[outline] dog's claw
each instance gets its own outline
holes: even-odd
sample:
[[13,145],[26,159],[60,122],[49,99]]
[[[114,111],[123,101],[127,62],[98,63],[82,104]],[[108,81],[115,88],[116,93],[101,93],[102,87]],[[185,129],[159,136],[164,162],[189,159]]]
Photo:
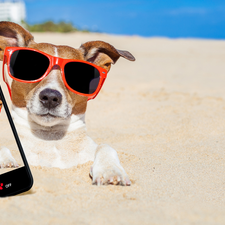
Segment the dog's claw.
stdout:
[[127,181],[126,184],[127,186],[131,186],[131,181]]
[[131,184],[131,182],[128,177],[116,176],[111,176],[107,178],[102,179],[104,178],[100,177],[98,177],[94,179],[92,183],[93,185],[96,184],[98,186],[110,184],[111,185],[115,185],[130,186]]
[[15,163],[11,162],[9,163],[5,164],[7,163],[1,163],[0,165],[0,169],[3,168],[18,168],[19,167],[19,163],[18,165],[15,161]]
[[131,180],[130,182],[129,178],[125,178],[125,184],[126,186],[130,186],[131,184]]
[[[93,185],[96,184],[98,186],[110,184],[111,185],[116,185],[129,186],[131,185],[131,181],[129,179],[126,175],[124,176],[120,174],[121,175],[117,174],[119,175],[111,176],[113,175],[108,176],[104,176],[104,177],[100,175],[98,176],[94,176],[93,179],[92,183]],[[90,173],[91,175],[91,172]]]

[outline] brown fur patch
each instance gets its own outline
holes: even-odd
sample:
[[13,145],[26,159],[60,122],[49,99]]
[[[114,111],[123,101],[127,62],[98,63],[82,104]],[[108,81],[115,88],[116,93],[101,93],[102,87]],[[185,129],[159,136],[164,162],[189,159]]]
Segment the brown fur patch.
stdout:
[[[30,33],[19,25],[11,22],[7,22],[4,21],[0,22],[0,60],[3,60],[4,51],[5,47],[10,46],[16,46],[25,47],[29,45],[29,43],[32,43],[34,38],[33,37]],[[21,43],[20,39],[24,41]]]
[[64,46],[60,45],[61,46],[57,46],[58,56],[62,58],[69,59],[73,59],[84,60],[83,54],[78,50],[68,46]]
[[30,92],[32,89],[33,91],[36,85],[37,87],[38,83],[24,83],[13,80],[12,83],[11,89],[12,91],[12,102],[15,106],[20,107],[26,107],[26,100],[27,96]]
[[55,54],[55,50],[56,46],[52,44],[44,43],[32,43],[32,44],[28,46],[31,48],[36,49],[44,52],[50,55],[54,56]]
[[135,61],[135,59],[133,55],[127,51],[119,50],[116,49],[111,45],[105,42],[101,41],[91,41],[89,42],[84,43],[86,44],[82,44],[80,48],[83,49],[84,53],[85,60],[88,60],[87,56],[89,51],[93,49],[93,48],[97,48],[99,53],[100,52],[103,53],[107,55],[112,59],[115,64],[116,62],[119,58],[121,56],[131,61]]
[[83,114],[86,112],[87,104],[87,100],[88,98],[84,96],[77,95],[75,93],[71,92],[70,91],[70,96],[76,95],[74,98],[75,100],[75,105],[72,110],[72,114],[76,115]]
[[105,69],[109,72],[110,68],[111,68],[111,64],[113,63],[112,59],[107,55],[103,53],[98,53],[98,54],[95,59],[94,63],[99,66]]
[[115,48],[111,45],[102,41],[89,41],[91,42],[86,42],[86,43],[81,45],[81,47],[84,51],[84,56],[86,60],[89,60],[85,57],[87,56],[89,51],[94,48],[97,48],[99,53],[100,52],[105,53],[105,54],[110,56],[114,63],[117,61],[120,56]]

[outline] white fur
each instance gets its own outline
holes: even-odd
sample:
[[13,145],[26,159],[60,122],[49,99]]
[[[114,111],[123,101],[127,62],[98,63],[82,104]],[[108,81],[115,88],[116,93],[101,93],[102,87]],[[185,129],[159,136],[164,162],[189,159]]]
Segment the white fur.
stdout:
[[98,48],[92,48],[88,53],[86,56],[86,59],[90,59],[91,58],[95,55],[98,50]]
[[53,56],[58,57],[58,51],[56,47],[55,47],[54,51],[55,49],[55,55]]
[[[90,161],[94,161],[94,153],[97,146],[95,142],[86,135],[80,137],[79,133],[76,135],[72,134],[78,130],[85,132],[86,130],[84,119],[86,115],[72,115],[68,126],[63,123],[56,127],[55,131],[63,132],[63,129],[67,129],[66,130],[68,141],[64,139],[60,140],[46,141],[41,139],[37,137],[35,131],[39,130],[47,139],[45,129],[49,129],[42,127],[29,118],[29,114],[25,108],[19,108],[12,104],[12,116],[16,125],[19,135],[21,139],[22,146],[24,147],[29,163],[32,165],[38,166],[38,165],[50,167],[66,168]],[[78,150],[76,146],[74,146],[74,151],[71,149],[66,149],[67,144],[72,144],[69,141],[74,142],[73,138],[76,139],[77,137],[79,141]],[[68,155],[68,160],[61,159],[72,150],[74,152],[70,155],[72,156]],[[65,147],[58,148],[59,145]],[[43,135],[39,133],[40,136]],[[43,155],[43,157],[40,156]]]
[[78,115],[71,115],[71,118],[70,123],[68,127],[67,131],[70,132],[74,131],[80,128],[85,128],[86,130],[85,119],[85,114],[80,114]]
[[4,77],[7,84],[8,82],[8,84],[11,89],[12,79],[8,74],[7,64],[6,66],[6,64],[2,65],[4,66]]
[[130,185],[131,183],[125,171],[121,165],[117,154],[115,150],[109,146],[107,145],[99,145],[96,151],[95,158],[93,166],[92,164],[91,172],[90,172],[93,179],[93,183],[97,183],[98,185],[103,184],[108,182],[108,181],[112,183],[114,181],[114,177],[116,177],[116,182],[118,182],[124,185]]
[[12,108],[11,115],[13,119],[17,124],[25,127],[30,128],[30,126],[28,120],[28,112],[25,108],[21,108],[17,107],[13,104],[12,103]]
[[17,36],[18,46],[23,47],[24,47],[24,41],[23,37],[19,34],[17,34]]
[[64,162],[62,161],[60,151],[55,147],[53,147],[53,151],[56,155],[56,157],[51,166],[54,167],[63,168],[61,169],[66,168],[66,166]]
[[0,150],[0,168],[9,167],[17,167],[19,166],[16,161],[13,157],[9,149],[5,147],[2,147]]

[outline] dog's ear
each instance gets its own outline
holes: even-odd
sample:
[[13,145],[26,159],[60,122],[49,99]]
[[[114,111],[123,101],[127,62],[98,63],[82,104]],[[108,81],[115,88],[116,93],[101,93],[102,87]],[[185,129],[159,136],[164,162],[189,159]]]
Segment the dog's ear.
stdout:
[[121,56],[131,61],[135,61],[135,59],[133,55],[127,51],[118,50],[116,49],[111,45],[105,42],[101,41],[90,41],[92,42],[87,42],[81,45],[80,48],[83,54],[85,60],[95,64],[109,71],[112,63],[114,65],[119,58]]
[[27,47],[33,40],[34,39],[32,35],[26,30],[19,25],[12,22],[9,22],[3,21],[1,22],[0,23],[0,60],[3,60],[4,51],[5,47],[10,46]]

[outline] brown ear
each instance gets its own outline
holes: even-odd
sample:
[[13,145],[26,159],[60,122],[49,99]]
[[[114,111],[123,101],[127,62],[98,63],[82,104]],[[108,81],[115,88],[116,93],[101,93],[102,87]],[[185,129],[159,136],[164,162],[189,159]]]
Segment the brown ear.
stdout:
[[80,48],[80,49],[83,53],[84,57],[85,60],[95,64],[109,71],[112,63],[115,64],[116,62],[119,58],[121,56],[131,61],[135,61],[135,59],[133,55],[127,51],[118,50],[116,49],[111,45],[105,42],[101,41],[93,41],[89,42],[85,42],[87,43],[81,45]]
[[9,46],[13,46],[26,47],[28,46],[30,42],[32,42],[34,38],[33,37],[30,33],[19,25],[12,22],[9,22],[4,21],[0,22],[0,60],[3,60],[4,51],[5,47]]

